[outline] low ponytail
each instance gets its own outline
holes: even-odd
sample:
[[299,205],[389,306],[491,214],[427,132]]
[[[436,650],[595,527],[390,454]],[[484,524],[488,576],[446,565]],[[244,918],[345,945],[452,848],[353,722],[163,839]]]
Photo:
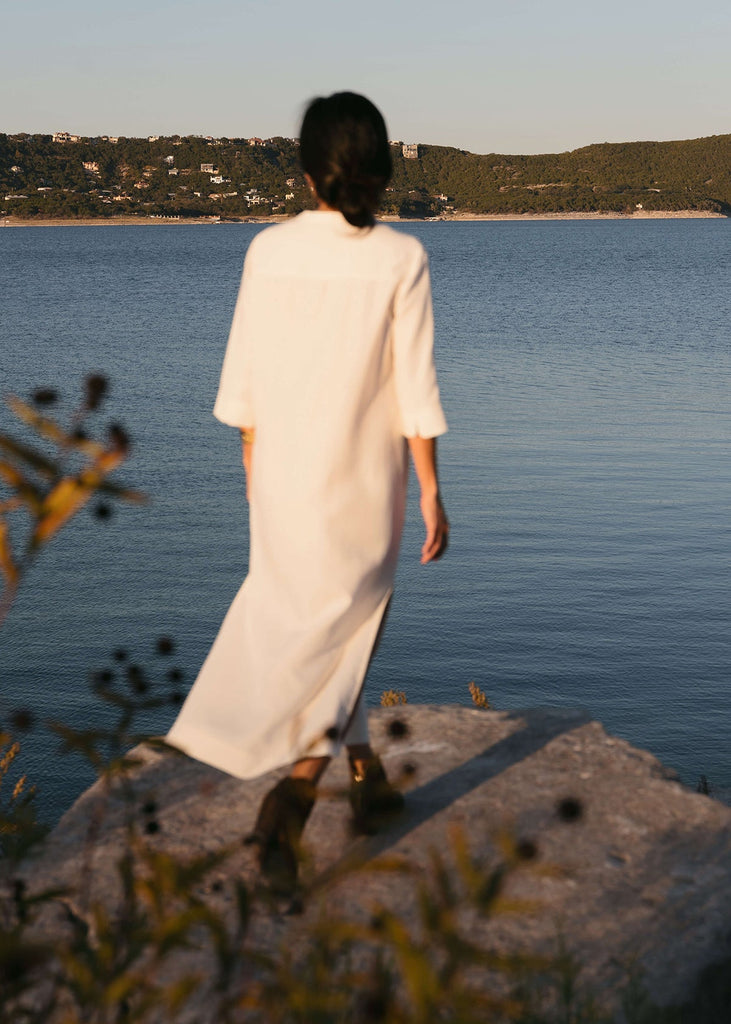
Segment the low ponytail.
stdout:
[[344,92],[313,100],[305,112],[300,135],[300,154],[303,167],[312,180],[318,195],[328,206],[340,211],[350,224],[357,227],[371,226],[384,189],[391,177],[392,164],[385,123],[378,109],[366,98],[354,93]]

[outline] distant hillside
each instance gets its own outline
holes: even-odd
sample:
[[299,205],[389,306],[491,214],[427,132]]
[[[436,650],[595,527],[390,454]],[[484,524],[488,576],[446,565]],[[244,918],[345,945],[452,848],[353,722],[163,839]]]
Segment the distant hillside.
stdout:
[[[208,139],[195,136],[142,139],[0,134],[0,215],[34,218],[111,217],[122,214],[192,217],[209,216],[236,217],[298,212],[311,203],[299,165],[296,139]],[[393,145],[394,176],[383,207],[385,213],[422,217],[467,213],[496,214],[583,212],[631,212],[639,206],[646,210],[695,210],[731,214],[731,134],[695,140],[592,145],[568,153],[527,156],[477,155],[447,147]]]
[[393,185],[400,195],[410,188],[425,197],[441,192],[457,210],[479,213],[525,213],[611,211],[628,212],[641,203],[645,210],[705,210],[731,214],[731,134],[696,140],[675,142],[646,142],[592,145],[567,153],[529,156],[477,155],[444,147],[420,147],[418,160],[398,160]]

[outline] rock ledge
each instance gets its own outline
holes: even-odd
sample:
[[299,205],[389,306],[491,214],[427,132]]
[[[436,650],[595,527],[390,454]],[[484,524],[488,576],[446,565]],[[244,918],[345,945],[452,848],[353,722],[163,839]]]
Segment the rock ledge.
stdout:
[[[512,895],[537,902],[532,914],[487,921],[485,938],[495,949],[552,954],[559,935],[582,968],[579,980],[620,1020],[619,993],[630,965],[636,964],[651,998],[661,1005],[688,1003],[703,969],[731,957],[731,808],[685,789],[653,756],[609,735],[583,712],[562,710],[497,712],[454,706],[410,705],[371,711],[372,736],[391,778],[411,768],[406,813],[387,833],[366,841],[349,839],[347,805],[332,795],[348,782],[343,756],[331,768],[306,833],[308,876],[322,882],[344,858],[356,852],[366,861],[396,853],[427,872],[430,848],[446,852],[450,827],[460,825],[474,852],[493,851],[495,837],[502,829],[536,844],[539,864],[552,866],[552,872],[522,872],[511,881]],[[193,761],[142,747],[133,785],[140,808],[154,798],[160,830],[153,840],[164,850],[185,856],[237,843],[252,825],[260,799],[281,772],[243,783]],[[119,897],[116,869],[123,829],[122,805],[96,785],[86,792],[64,816],[28,873],[35,886],[82,885],[91,898],[112,906]],[[369,914],[378,902],[414,921],[414,895],[401,878],[385,873],[366,873],[337,884],[327,895],[328,909],[344,914]],[[255,921],[256,940],[265,949],[298,936],[315,910],[307,904],[303,916]],[[242,847],[217,872],[223,887],[213,885],[209,897],[225,907],[227,882],[235,873],[254,880],[248,852]],[[100,823],[89,873],[87,838],[92,821]],[[406,723],[406,735],[396,739],[393,721]],[[556,810],[562,807],[576,813],[569,823]]]

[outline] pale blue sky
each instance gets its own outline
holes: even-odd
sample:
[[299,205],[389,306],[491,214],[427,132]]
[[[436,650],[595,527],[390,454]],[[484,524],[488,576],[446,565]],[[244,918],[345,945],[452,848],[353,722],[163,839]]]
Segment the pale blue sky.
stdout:
[[728,0],[576,2],[571,0],[454,0],[437,4],[426,0],[371,0],[370,4],[331,0],[237,0],[152,0],[128,0],[113,6],[104,0],[1,0],[0,130],[141,136],[170,133],[239,136],[296,135],[303,103],[312,96],[347,88],[366,93],[383,109],[391,138],[456,146],[476,152],[526,153],[563,151],[596,142],[691,138],[731,132],[731,5]]

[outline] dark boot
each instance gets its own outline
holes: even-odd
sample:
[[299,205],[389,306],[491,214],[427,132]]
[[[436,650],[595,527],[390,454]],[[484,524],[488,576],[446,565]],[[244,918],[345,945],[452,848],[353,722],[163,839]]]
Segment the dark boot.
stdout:
[[273,894],[283,896],[292,895],[296,889],[301,835],[315,802],[316,787],[313,783],[305,779],[288,777],[282,780],[267,793],[262,802],[253,833],[246,838],[246,843],[257,847],[257,859],[262,876]]
[[351,771],[351,782],[349,795],[356,831],[368,835],[373,835],[385,827],[404,809],[404,799],[402,793],[388,782],[380,758],[375,756],[367,762],[364,773],[357,771],[353,758],[349,758]]

